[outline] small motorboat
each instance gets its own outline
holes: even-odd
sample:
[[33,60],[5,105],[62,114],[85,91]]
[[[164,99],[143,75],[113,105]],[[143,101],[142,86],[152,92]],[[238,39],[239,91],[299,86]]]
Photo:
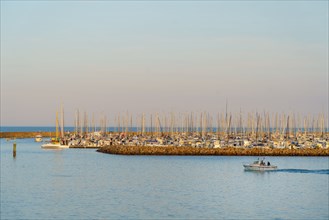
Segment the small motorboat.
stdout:
[[43,135],[39,134],[35,136],[35,142],[42,142],[42,136]]
[[276,170],[277,168],[277,166],[271,165],[269,161],[266,163],[264,159],[262,160],[259,159],[255,161],[251,164],[245,164],[243,165],[245,169],[245,170],[254,171],[269,171]]

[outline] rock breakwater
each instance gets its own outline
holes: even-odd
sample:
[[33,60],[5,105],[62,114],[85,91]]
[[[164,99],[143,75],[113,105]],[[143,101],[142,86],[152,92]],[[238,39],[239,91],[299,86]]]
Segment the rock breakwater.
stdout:
[[172,146],[160,147],[138,146],[107,146],[101,148],[97,150],[99,152],[112,154],[129,155],[169,155],[204,156],[329,156],[329,149],[279,149],[257,148],[248,149],[242,148],[235,148],[231,147],[223,148],[206,148],[184,147],[178,147]]

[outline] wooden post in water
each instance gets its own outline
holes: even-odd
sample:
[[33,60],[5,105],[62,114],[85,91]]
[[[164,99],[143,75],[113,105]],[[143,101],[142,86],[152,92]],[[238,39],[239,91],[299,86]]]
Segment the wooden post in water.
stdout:
[[14,142],[13,145],[13,157],[16,158],[16,142]]

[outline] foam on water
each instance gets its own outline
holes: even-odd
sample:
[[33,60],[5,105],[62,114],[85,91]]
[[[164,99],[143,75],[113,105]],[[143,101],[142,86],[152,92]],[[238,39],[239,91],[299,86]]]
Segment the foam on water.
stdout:
[[296,173],[302,173],[319,174],[325,174],[329,175],[329,169],[320,169],[316,170],[302,169],[277,169],[279,170],[275,170],[271,172],[279,172]]

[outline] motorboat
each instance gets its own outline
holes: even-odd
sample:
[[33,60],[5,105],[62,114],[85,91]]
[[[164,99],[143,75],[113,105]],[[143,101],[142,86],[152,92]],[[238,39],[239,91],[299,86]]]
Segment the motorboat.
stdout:
[[269,171],[276,170],[277,168],[277,166],[273,165],[272,166],[268,160],[266,163],[264,159],[262,160],[259,159],[255,161],[251,164],[245,164],[243,165],[245,169],[245,170],[254,171]]
[[42,142],[42,135],[39,134],[35,136],[35,142]]

